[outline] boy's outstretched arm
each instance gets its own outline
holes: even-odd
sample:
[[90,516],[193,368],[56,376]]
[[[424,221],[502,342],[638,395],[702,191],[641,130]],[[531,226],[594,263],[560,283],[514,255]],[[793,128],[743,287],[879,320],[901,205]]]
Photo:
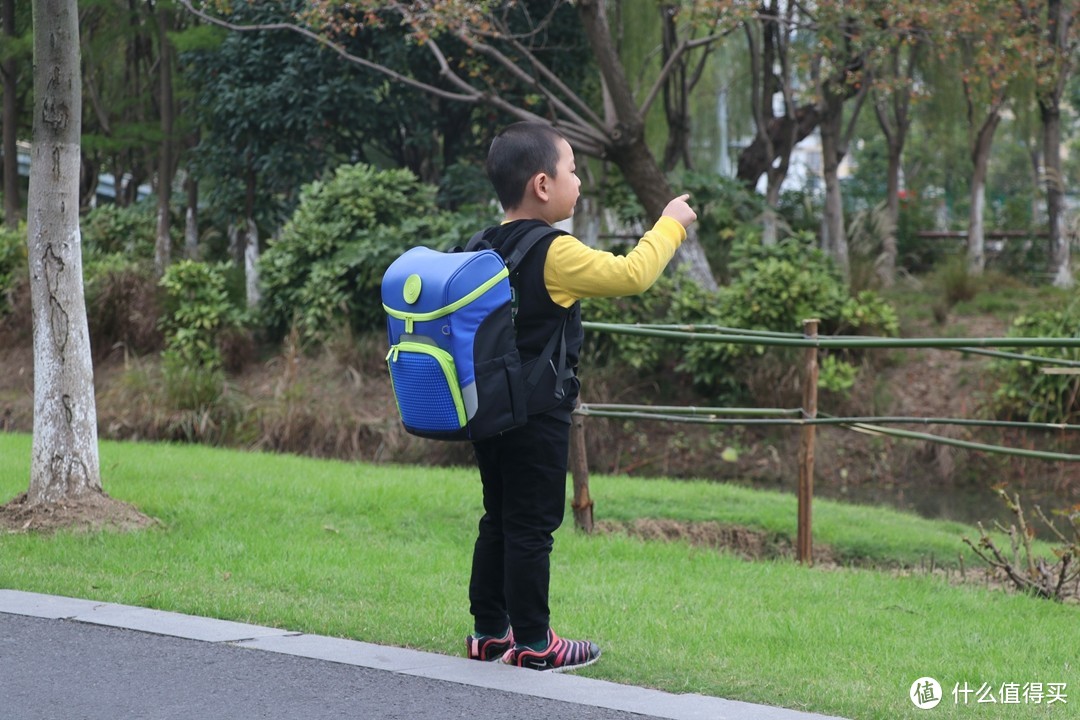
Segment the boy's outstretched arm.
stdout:
[[579,299],[590,297],[611,297],[637,294],[645,291],[657,280],[686,236],[685,228],[696,220],[696,214],[687,202],[689,195],[681,195],[668,203],[662,216],[627,255],[621,256],[588,247],[572,236],[567,235],[556,238],[549,249],[544,272],[545,283],[553,301],[567,308]]

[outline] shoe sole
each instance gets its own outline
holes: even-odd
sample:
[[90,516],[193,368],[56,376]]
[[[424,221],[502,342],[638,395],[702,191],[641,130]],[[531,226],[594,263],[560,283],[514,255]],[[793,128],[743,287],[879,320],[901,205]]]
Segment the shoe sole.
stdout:
[[550,668],[540,669],[532,668],[525,666],[520,666],[524,669],[532,670],[537,672],[554,673],[559,673],[572,672],[587,667],[596,663],[600,658],[603,653],[599,652],[596,656],[586,662]]

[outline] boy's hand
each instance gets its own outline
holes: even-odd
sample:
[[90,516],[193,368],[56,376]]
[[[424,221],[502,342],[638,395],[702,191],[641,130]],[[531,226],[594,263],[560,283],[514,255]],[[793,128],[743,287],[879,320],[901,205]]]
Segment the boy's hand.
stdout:
[[680,223],[684,228],[688,228],[697,218],[695,211],[689,205],[687,201],[690,196],[689,194],[684,194],[670,201],[665,208],[662,215],[670,217]]

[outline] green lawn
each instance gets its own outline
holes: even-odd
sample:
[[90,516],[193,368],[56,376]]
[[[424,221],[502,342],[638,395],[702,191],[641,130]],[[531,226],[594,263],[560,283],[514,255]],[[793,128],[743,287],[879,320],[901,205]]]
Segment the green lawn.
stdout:
[[[621,534],[586,536],[573,530],[569,515],[553,555],[552,620],[558,633],[595,639],[604,649],[603,660],[580,674],[679,692],[695,692],[861,719],[924,718],[906,697],[916,678],[932,675],[945,689],[946,699],[930,716],[968,718],[1074,717],[1080,701],[1080,608],[977,587],[955,587],[937,578],[852,568],[805,568],[788,561],[748,562],[728,554],[675,542],[646,542]],[[471,470],[353,464],[194,447],[105,443],[100,446],[106,491],[164,521],[161,527],[133,534],[0,535],[0,587],[118,602],[460,655],[470,626],[466,590],[471,547],[480,506],[480,486]],[[598,519],[672,518],[749,525],[771,532],[794,533],[795,498],[725,485],[599,476],[591,481]],[[932,556],[943,562],[963,551],[960,536],[975,530],[883,510],[817,501],[814,538],[842,558],[909,564]],[[966,684],[1067,683],[1068,704],[983,704],[955,705],[951,689]],[[0,434],[0,502],[27,489],[29,436]]]

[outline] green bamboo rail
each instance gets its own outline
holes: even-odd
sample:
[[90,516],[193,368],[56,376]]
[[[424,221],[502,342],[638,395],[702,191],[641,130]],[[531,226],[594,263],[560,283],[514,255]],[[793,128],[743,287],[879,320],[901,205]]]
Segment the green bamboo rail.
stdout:
[[[1080,462],[1080,455],[1009,447],[953,438],[881,425],[911,424],[1001,427],[1063,431],[1080,430],[1080,425],[971,419],[898,416],[846,417],[817,416],[817,350],[824,348],[848,349],[861,348],[926,348],[950,350],[1036,364],[1078,368],[1080,361],[987,349],[992,348],[1080,348],[1080,338],[890,338],[859,336],[817,336],[817,320],[806,320],[803,334],[733,328],[717,325],[662,325],[583,322],[585,330],[678,340],[805,348],[805,366],[803,407],[791,409],[775,408],[733,408],[592,404],[580,404],[575,411],[577,418],[589,416],[643,420],[731,425],[796,425],[801,427],[797,557],[801,563],[812,564],[811,512],[814,454],[814,431],[817,425],[835,425],[861,433],[925,441],[973,450],[1053,461]],[[588,530],[592,525],[592,501],[588,497],[587,464],[579,457],[577,465],[586,467],[584,483],[575,476],[575,518],[577,509],[579,486],[583,486],[588,512]],[[584,451],[583,428],[576,422],[576,445]]]
[[[859,336],[831,336],[810,338],[788,334],[760,334],[764,331],[756,331],[752,334],[719,333],[661,329],[647,326],[591,322],[587,321],[582,324],[586,330],[670,339],[706,341],[733,344],[767,345],[774,346],[851,349],[858,348],[927,348],[956,349],[990,347],[1080,347],[1080,337],[1068,338],[931,338],[890,338]],[[1035,359],[1040,356],[1030,356]]]

